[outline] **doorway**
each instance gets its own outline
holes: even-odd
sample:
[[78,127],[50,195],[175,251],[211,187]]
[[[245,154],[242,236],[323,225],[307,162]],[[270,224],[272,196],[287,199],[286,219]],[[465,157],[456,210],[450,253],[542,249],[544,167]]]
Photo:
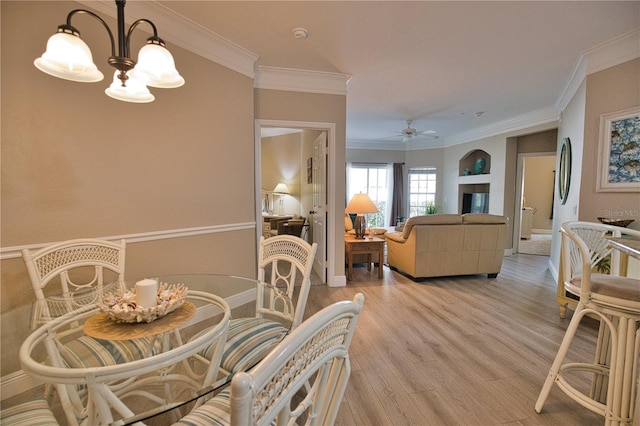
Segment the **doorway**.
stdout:
[[518,155],[518,175],[520,179],[519,192],[518,215],[516,216],[519,220],[514,231],[514,248],[517,253],[545,255],[550,256],[550,248],[553,218],[554,191],[556,158],[555,153],[530,153]]
[[[331,236],[332,222],[329,196],[332,180],[327,172],[328,168],[328,151],[334,139],[334,125],[325,123],[281,122],[270,120],[256,120],[256,193],[259,198],[256,224],[263,224],[265,205],[269,206],[269,198],[273,191],[273,187],[282,181],[289,186],[290,194],[278,197],[279,206],[284,206],[281,215],[305,217],[306,226],[301,236],[310,243],[317,242],[318,248],[314,266],[314,283],[328,283],[328,278],[333,276],[332,262],[326,261],[333,258],[333,240]],[[258,238],[263,231],[257,225]]]

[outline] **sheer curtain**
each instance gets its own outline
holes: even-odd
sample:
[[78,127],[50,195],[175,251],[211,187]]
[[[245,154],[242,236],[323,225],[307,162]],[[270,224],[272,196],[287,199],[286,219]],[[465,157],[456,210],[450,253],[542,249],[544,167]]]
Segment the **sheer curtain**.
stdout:
[[394,189],[392,191],[392,199],[390,205],[390,213],[389,218],[385,221],[392,226],[396,225],[395,221],[396,217],[400,216],[404,217],[404,178],[403,167],[404,163],[394,163],[392,166],[393,172],[388,175],[392,176],[393,182],[389,187]]

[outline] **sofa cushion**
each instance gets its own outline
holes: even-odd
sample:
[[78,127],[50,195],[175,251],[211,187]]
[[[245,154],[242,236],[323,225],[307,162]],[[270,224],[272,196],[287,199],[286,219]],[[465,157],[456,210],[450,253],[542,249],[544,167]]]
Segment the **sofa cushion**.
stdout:
[[348,214],[345,214],[345,232],[347,232],[353,229],[353,222],[351,218]]
[[505,216],[497,215],[482,213],[469,213],[462,215],[462,222],[465,224],[503,224],[508,223],[508,218]]
[[436,214],[432,215],[427,215],[415,216],[408,219],[405,224],[402,233],[402,238],[407,239],[414,225],[443,225],[462,224],[462,219],[461,215],[455,214]]

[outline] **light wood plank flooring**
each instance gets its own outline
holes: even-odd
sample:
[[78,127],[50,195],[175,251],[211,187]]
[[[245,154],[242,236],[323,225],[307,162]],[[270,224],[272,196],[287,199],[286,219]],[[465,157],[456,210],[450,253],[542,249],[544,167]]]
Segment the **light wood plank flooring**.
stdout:
[[[570,319],[560,319],[555,301],[555,284],[547,268],[549,257],[519,254],[505,258],[501,272],[495,280],[484,276],[441,278],[415,282],[385,266],[383,280],[377,280],[377,269],[369,272],[363,267],[354,268],[354,279],[342,288],[330,288],[323,285],[311,286],[305,317],[336,301],[350,299],[359,291],[365,295],[365,304],[351,349],[352,373],[336,424],[365,426],[402,425],[554,425],[603,425],[604,419],[575,403],[554,387],[541,415],[534,412],[534,404]],[[590,359],[597,332],[596,321],[589,321],[579,332],[569,356],[573,359]],[[42,388],[38,388],[36,394],[42,395]],[[586,386],[585,378],[579,382]]]
[[[506,257],[501,272],[495,280],[484,276],[441,278],[415,282],[385,266],[383,280],[377,280],[377,270],[369,272],[363,267],[354,269],[354,279],[342,288],[312,286],[305,317],[336,301],[350,299],[358,292],[365,294],[365,304],[351,349],[352,372],[337,424],[348,425],[602,425],[605,419],[576,404],[554,386],[541,415],[534,412],[534,405],[570,319],[560,319],[555,298],[556,286],[547,267],[549,257],[522,254]],[[569,356],[573,359],[590,359],[597,333],[597,322],[590,320],[579,332]],[[577,379],[583,385],[588,382],[586,377]]]

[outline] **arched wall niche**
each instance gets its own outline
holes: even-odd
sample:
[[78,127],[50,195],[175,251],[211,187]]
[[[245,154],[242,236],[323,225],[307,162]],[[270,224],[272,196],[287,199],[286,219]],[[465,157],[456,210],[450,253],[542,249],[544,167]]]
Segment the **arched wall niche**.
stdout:
[[[479,149],[470,151],[459,160],[459,176],[484,174],[490,174],[491,166],[491,156],[484,150]],[[483,162],[485,166],[481,166]]]

